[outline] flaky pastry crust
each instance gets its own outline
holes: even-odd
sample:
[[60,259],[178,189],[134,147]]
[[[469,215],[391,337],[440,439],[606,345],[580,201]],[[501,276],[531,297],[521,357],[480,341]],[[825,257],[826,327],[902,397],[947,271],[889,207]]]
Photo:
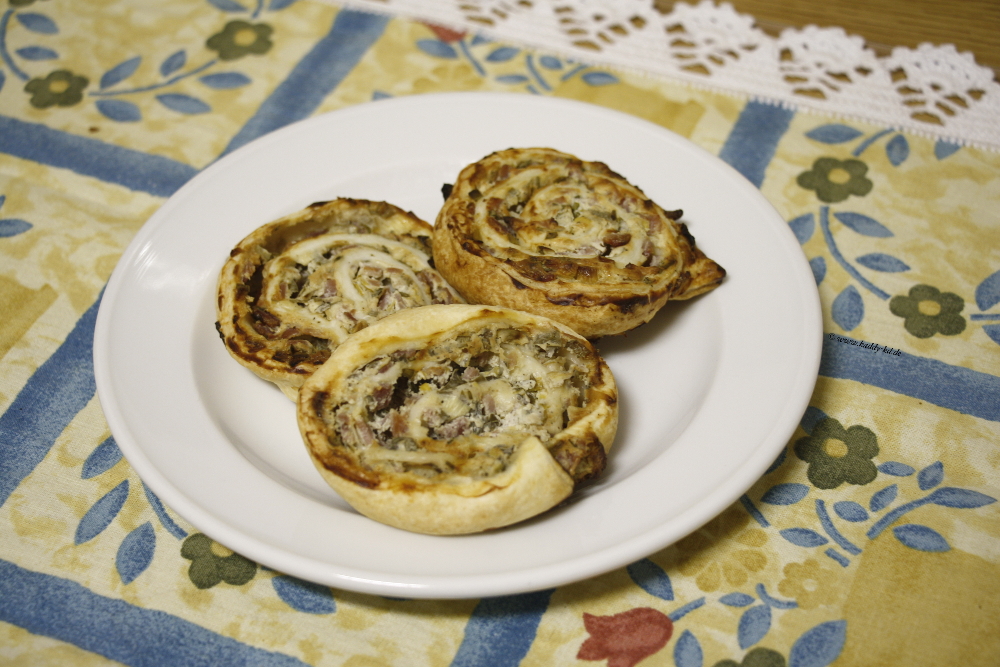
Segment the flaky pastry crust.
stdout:
[[545,318],[504,308],[469,305],[434,305],[402,311],[383,319],[346,340],[301,388],[297,410],[299,427],[314,465],[329,485],[359,512],[380,522],[414,532],[442,535],[472,533],[513,524],[550,509],[603,470],[618,425],[617,390],[611,371],[591,344],[569,328]]
[[402,309],[438,303],[462,303],[462,297],[431,267],[431,225],[412,214],[385,202],[346,199],[315,203],[303,210],[260,227],[240,242],[232,251],[218,278],[217,328],[231,356],[260,377],[274,383],[294,401],[300,386],[351,333],[365,328],[382,317]]
[[542,315],[566,324],[588,339],[625,332],[650,320],[668,300],[688,299],[719,286],[726,271],[698,249],[681,218],[681,211],[666,211],[645,196],[643,192],[600,162],[588,162],[550,148],[527,148],[498,151],[462,169],[436,220],[433,243],[436,268],[471,303],[500,305]]

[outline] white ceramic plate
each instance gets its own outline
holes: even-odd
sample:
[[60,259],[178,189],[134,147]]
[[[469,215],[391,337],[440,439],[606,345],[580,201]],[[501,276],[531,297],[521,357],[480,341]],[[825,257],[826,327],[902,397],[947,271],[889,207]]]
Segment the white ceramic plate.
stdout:
[[[736,171],[687,140],[644,120],[595,106],[553,98],[485,93],[455,93],[382,100],[308,119],[269,134],[218,161],[187,183],[148,221],[125,252],[106,289],[97,322],[94,357],[98,391],[108,422],[124,455],[143,480],[173,510],[220,543],[277,571],[335,587],[390,596],[425,598],[479,597],[530,591],[576,581],[629,564],[680,539],[724,510],[759,478],[787,442],[806,407],[817,376],[821,342],[821,319],[815,282],[793,234],[761,194]],[[231,248],[256,227],[314,202],[342,196],[390,201],[433,223],[442,201],[441,189],[465,165],[501,148],[546,146],[607,163],[667,209],[679,208],[701,248],[730,272],[722,287],[689,303],[669,304],[649,325],[599,344],[620,386],[621,426],[603,479],[567,504],[521,525],[485,534],[457,537],[422,536],[381,525],[354,512],[324,483],[311,464],[297,432],[293,403],[230,359],[213,326],[217,275]]]

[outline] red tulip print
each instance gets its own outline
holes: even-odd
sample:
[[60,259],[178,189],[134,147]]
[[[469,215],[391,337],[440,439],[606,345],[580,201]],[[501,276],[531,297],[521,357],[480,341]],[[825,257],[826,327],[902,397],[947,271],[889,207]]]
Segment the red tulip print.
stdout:
[[662,649],[671,637],[673,630],[673,623],[668,616],[652,608],[635,608],[628,611],[609,616],[600,616],[584,613],[583,617],[584,625],[590,636],[582,645],[577,655],[577,659],[593,661],[607,659],[607,667],[634,667],[638,662]]
[[426,26],[431,29],[440,40],[447,43],[452,43],[460,41],[466,34],[464,31],[458,31],[438,25],[429,23],[425,23]]

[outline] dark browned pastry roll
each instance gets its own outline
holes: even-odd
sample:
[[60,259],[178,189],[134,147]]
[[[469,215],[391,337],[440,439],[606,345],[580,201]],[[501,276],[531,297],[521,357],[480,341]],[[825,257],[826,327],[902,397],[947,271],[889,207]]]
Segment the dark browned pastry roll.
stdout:
[[395,527],[428,534],[465,534],[509,525],[536,515],[560,503],[581,483],[602,473],[617,429],[617,389],[610,370],[591,344],[566,326],[533,314],[496,307],[465,305],[435,305],[398,312],[349,337],[301,388],[298,404],[299,427],[314,464],[329,485],[362,514]]
[[600,162],[587,162],[547,147],[502,150],[462,169],[436,220],[433,243],[436,268],[471,303],[500,305],[546,316],[568,325],[588,339],[625,332],[651,319],[668,300],[687,299],[718,287],[726,272],[697,248],[678,211],[666,211],[645,196],[643,192]]
[[389,203],[347,199],[315,203],[306,209],[258,228],[234,248],[219,277],[216,326],[231,356],[260,377],[274,383],[294,401],[300,386],[351,333],[365,328],[386,315],[411,307],[443,303],[462,303],[462,299],[431,266],[431,225]]

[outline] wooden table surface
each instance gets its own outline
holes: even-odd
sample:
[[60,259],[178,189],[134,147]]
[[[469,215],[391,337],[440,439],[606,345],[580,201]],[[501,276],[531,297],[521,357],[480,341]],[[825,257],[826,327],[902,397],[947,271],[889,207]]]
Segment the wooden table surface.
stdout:
[[[758,27],[775,36],[784,28],[814,24],[822,27],[841,26],[849,33],[861,36],[876,53],[884,56],[895,46],[915,47],[924,41],[939,45],[952,43],[961,51],[972,51],[978,63],[992,68],[996,74],[1000,71],[1000,0],[828,0],[808,2],[803,0],[727,0],[739,12],[755,16]],[[674,3],[670,0],[656,0],[656,7],[667,12]]]

